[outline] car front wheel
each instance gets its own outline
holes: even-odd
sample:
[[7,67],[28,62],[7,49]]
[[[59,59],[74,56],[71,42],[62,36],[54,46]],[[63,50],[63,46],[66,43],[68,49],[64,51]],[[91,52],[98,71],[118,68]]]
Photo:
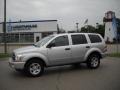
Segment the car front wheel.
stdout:
[[43,71],[44,71],[44,67],[42,62],[40,61],[31,61],[27,63],[26,67],[26,71],[28,75],[35,77],[42,75]]

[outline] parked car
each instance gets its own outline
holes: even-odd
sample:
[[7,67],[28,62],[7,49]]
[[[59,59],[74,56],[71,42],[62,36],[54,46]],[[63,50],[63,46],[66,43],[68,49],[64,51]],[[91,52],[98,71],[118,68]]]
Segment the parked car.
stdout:
[[67,33],[63,34],[56,34],[48,36],[44,38],[32,46],[25,47],[18,49],[14,50],[13,53],[12,57],[9,61],[9,66],[17,70],[23,70],[29,74],[30,75],[36,77],[34,76],[38,76],[42,75],[43,72],[45,67],[55,66],[62,65],[71,64],[86,63],[89,68],[94,69],[99,67],[100,65],[100,59],[104,57],[107,50],[107,48],[103,38],[102,39],[101,35],[93,33]]

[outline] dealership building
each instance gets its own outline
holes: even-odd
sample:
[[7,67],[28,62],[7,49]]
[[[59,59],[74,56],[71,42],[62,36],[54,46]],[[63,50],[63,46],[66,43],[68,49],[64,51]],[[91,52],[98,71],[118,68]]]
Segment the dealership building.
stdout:
[[[48,35],[52,34],[57,33],[57,20],[39,20],[35,21],[27,21],[11,22],[7,22],[6,25],[6,39],[7,43],[33,43],[38,41],[42,38]],[[3,39],[4,41],[3,36],[4,38],[3,33],[3,23],[0,23],[0,43],[3,43]]]

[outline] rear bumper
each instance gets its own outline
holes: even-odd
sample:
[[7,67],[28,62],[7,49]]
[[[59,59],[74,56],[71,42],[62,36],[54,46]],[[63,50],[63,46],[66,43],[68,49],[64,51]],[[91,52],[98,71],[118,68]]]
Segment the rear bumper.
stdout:
[[25,62],[14,62],[11,57],[9,60],[9,66],[14,69],[22,69],[20,70],[24,69]]
[[103,53],[101,54],[102,58],[103,58],[107,56],[107,53]]

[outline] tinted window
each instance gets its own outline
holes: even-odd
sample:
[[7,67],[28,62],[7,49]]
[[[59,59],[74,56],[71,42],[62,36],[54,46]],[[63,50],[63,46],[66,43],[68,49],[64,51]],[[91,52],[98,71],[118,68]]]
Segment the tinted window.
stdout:
[[56,47],[59,46],[64,46],[69,45],[68,36],[66,34],[65,36],[61,36],[56,38],[56,39],[52,41],[53,44],[54,42]]
[[97,35],[88,35],[91,41],[91,43],[95,43],[102,42],[101,38]]
[[87,42],[85,35],[71,35],[72,39],[72,41],[73,45],[80,44],[86,44]]

